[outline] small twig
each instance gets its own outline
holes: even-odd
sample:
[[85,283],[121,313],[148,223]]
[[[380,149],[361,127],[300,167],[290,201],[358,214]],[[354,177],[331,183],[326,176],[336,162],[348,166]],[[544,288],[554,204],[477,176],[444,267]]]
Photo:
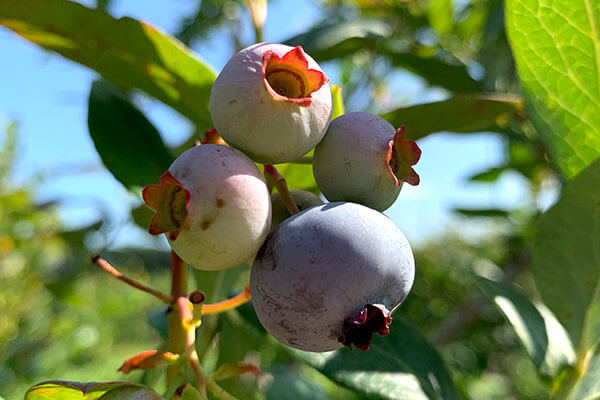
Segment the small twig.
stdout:
[[169,295],[151,288],[139,282],[124,275],[115,268],[109,263],[100,256],[95,254],[92,258],[92,262],[116,278],[126,283],[131,286],[148,293],[158,298],[164,302],[170,304],[174,301],[173,297]]
[[207,399],[206,386],[207,388],[206,382],[205,375],[204,375],[199,363],[198,356],[195,350],[192,350],[189,355],[188,361],[194,373],[196,380],[197,384],[197,388],[199,391],[202,399]]
[[[181,318],[181,308],[178,299],[183,297],[187,303],[187,297],[185,297],[187,278],[187,267],[181,258],[173,251],[171,253],[171,294],[173,298],[173,303],[169,319],[169,326],[167,344],[168,351],[177,354],[181,354],[186,350],[190,336],[184,326],[183,320]],[[167,386],[173,381],[179,372],[179,366],[173,365],[167,368]]]
[[248,285],[247,285],[242,292],[235,296],[227,300],[221,302],[210,304],[202,304],[202,315],[214,314],[223,312],[237,307],[248,302],[251,298],[250,289]]
[[264,164],[264,175],[268,183],[275,187],[280,195],[281,200],[283,201],[291,215],[299,213],[300,211],[289,191],[286,180],[277,170],[273,165]]

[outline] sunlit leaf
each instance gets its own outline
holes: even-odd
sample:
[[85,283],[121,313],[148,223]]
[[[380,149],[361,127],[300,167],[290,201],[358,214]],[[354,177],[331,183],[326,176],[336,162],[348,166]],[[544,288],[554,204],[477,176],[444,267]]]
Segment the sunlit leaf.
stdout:
[[546,143],[553,161],[567,178],[573,177],[587,165],[600,156],[600,8],[595,0],[507,0],[506,5],[507,30],[516,61],[527,111],[536,128]]
[[374,336],[372,346],[366,352],[352,351],[346,348],[331,352],[323,353],[293,352],[335,382],[370,396],[383,399],[441,399],[448,400],[460,399],[451,378],[441,358],[435,350],[423,337],[416,328],[396,317],[392,323],[389,334],[384,337]]
[[566,332],[551,312],[542,305],[535,305],[525,293],[515,287],[505,283],[497,282],[480,277],[477,281],[482,289],[491,299],[513,327],[524,348],[541,374],[554,379],[566,366],[574,362],[575,354],[570,340]]
[[532,250],[533,260],[533,272],[538,289],[544,302],[552,311],[568,332],[574,345],[581,350],[591,349],[600,338],[600,159],[578,174],[565,188],[558,203],[542,216],[537,227],[538,233],[534,241]]
[[320,62],[346,56],[355,52],[361,49],[373,47],[377,39],[383,38],[391,34],[391,30],[388,24],[382,21],[376,20],[354,20],[331,24],[318,26],[304,33],[288,39],[283,43],[293,46],[302,46],[304,50],[316,60]]
[[121,91],[112,84],[106,81],[95,81],[92,86],[89,98],[88,125],[90,135],[99,154],[104,164],[117,180],[128,188],[141,187],[158,182],[159,177],[168,169],[174,158],[163,142],[157,130],[146,118],[125,96]]
[[427,12],[431,27],[435,29],[438,33],[443,34],[449,33],[451,31],[453,24],[453,9],[451,0],[430,0]]
[[460,133],[467,133],[501,129],[506,127],[511,120],[519,115],[522,109],[522,104],[519,98],[512,96],[471,95],[473,96],[458,96],[442,101],[417,105],[399,109],[380,115],[396,127],[403,125],[407,126],[407,137],[414,140],[419,139],[433,133],[442,131]]
[[343,101],[342,91],[342,87],[338,85],[331,85],[332,99],[332,113],[331,120],[332,120],[345,113]]
[[469,75],[467,67],[458,61],[451,63],[446,62],[436,57],[428,57],[420,56],[404,51],[394,51],[390,49],[382,48],[379,54],[385,55],[391,62],[395,66],[401,67],[426,80],[429,85],[442,87],[456,93],[477,93],[482,91],[483,87],[482,83],[474,79]]
[[125,388],[129,388],[135,390],[142,388],[139,384],[128,382],[107,382],[103,383],[95,382],[85,382],[87,383],[64,381],[54,380],[39,383],[31,387],[25,394],[25,400],[91,400],[98,399],[106,393],[113,390]]
[[600,355],[596,355],[591,360],[586,371],[574,388],[569,400],[596,400],[600,399]]
[[168,35],[145,23],[126,17],[117,20],[105,12],[87,8],[77,3],[64,0],[0,0],[0,24],[11,29],[24,38],[43,47],[96,70],[107,79],[124,88],[139,88],[177,110],[205,130],[211,126],[208,108],[210,91],[215,78],[214,72],[185,46]]

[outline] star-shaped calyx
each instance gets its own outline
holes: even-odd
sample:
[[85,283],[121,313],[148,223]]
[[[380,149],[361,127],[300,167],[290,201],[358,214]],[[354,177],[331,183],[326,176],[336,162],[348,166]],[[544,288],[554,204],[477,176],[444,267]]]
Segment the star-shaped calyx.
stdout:
[[340,342],[351,349],[353,343],[358,350],[366,351],[370,346],[373,333],[377,333],[382,336],[389,334],[389,326],[392,320],[390,311],[384,306],[380,304],[367,304],[356,316],[345,319],[343,327],[343,336],[340,340]]
[[288,101],[296,103],[301,106],[308,107],[312,102],[311,94],[330,81],[323,72],[318,70],[309,68],[308,61],[301,46],[298,46],[286,53],[281,57],[271,50],[265,52],[262,57],[262,70],[264,82],[266,89],[275,99]]
[[156,235],[163,233],[167,233],[170,240],[176,240],[181,231],[188,214],[188,208],[190,201],[190,194],[176,178],[168,171],[161,176],[159,185],[148,185],[142,191],[143,198],[146,205],[156,213],[152,219],[148,230],[151,234]]
[[406,182],[414,186],[418,185],[420,181],[419,175],[414,170],[411,166],[416,164],[419,160],[421,155],[421,151],[416,142],[405,139],[406,131],[406,126],[401,126],[396,132],[395,136],[388,144],[389,150],[387,160],[390,170],[396,181],[396,186],[400,186],[402,182]]

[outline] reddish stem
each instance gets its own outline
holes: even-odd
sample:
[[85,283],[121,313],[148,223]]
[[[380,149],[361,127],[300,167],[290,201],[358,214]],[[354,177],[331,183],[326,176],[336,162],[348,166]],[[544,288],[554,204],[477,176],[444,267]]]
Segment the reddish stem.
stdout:
[[[183,302],[179,301],[182,297],[187,306],[187,296],[185,296],[187,279],[187,267],[183,261],[173,250],[171,253],[171,274],[172,278],[171,287],[171,294],[174,300],[173,308],[169,316],[169,324],[168,351],[176,354],[180,354],[184,353],[190,340],[190,336],[184,325],[181,315],[182,309],[179,304]],[[168,366],[167,373],[167,387],[175,378],[179,371],[179,365]]]
[[174,301],[174,297],[170,296],[166,294],[151,288],[135,280],[124,275],[115,268],[109,263],[100,256],[95,254],[92,258],[92,262],[116,278],[126,283],[131,286],[148,293],[158,298],[164,302],[169,304]]
[[281,200],[283,201],[291,215],[299,213],[300,211],[289,191],[286,180],[277,170],[273,165],[264,164],[264,175],[266,179],[268,184],[275,187],[280,195]]

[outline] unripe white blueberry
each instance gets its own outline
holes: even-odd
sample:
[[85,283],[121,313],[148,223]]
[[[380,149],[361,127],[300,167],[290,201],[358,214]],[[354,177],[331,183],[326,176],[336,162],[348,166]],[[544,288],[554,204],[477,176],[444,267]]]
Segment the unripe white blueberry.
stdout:
[[415,142],[406,140],[404,126],[397,130],[385,120],[375,115],[363,112],[355,112],[340,116],[331,123],[325,136],[316,148],[313,159],[313,171],[315,179],[324,196],[330,201],[352,201],[382,211],[392,205],[401,190],[402,182],[407,182],[416,186],[419,182],[419,177],[411,167],[419,159],[421,152]]
[[263,177],[255,164],[242,153],[228,146],[209,144],[205,144],[189,149],[180,155],[162,177],[160,185],[150,185],[143,190],[144,200],[149,207],[157,212],[151,223],[149,230],[152,234],[167,233],[167,237],[172,248],[183,260],[197,269],[208,270],[220,270],[236,266],[252,258],[263,242],[269,231],[271,219],[271,206],[270,195]]
[[299,47],[293,48],[282,44],[260,43],[241,50],[228,62],[215,81],[210,96],[210,113],[215,128],[227,143],[241,150],[256,162],[267,164],[288,162],[301,157],[317,145],[324,135],[331,118],[332,100],[328,79],[314,60]]

